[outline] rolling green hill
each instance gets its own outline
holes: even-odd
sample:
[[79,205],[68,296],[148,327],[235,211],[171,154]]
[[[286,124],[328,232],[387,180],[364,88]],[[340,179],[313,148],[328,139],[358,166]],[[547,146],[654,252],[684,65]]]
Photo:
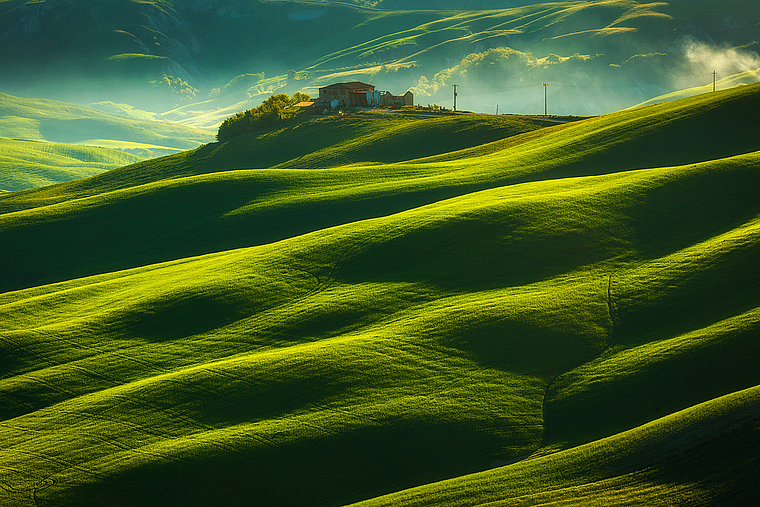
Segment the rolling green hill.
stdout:
[[91,108],[74,104],[42,99],[27,99],[0,93],[0,189],[8,191],[28,189],[98,174],[110,169],[134,163],[142,159],[180,152],[214,139],[210,132],[171,122],[130,118],[101,112]]
[[0,191],[14,191],[38,187],[99,174],[108,170],[137,162],[139,157],[119,151],[103,148],[15,140],[0,138],[0,164],[3,168],[0,172]]
[[760,84],[566,123],[543,125],[539,120],[466,116],[420,119],[359,117],[300,125],[135,164],[82,180],[0,196],[0,401],[0,499],[4,505],[341,505],[361,501],[378,505],[529,505],[738,504],[756,498],[758,420],[760,276],[760,141],[757,137]]
[[[190,152],[143,162],[93,178],[0,198],[0,209],[11,213],[0,219],[0,234],[11,234],[16,239],[0,244],[0,254],[4,259],[2,289],[20,288],[42,280],[49,282],[222,250],[265,243],[356,220],[386,215],[473,191],[516,183],[694,163],[760,150],[760,141],[754,134],[760,120],[754,113],[760,99],[757,85],[644,108],[528,132],[463,152],[462,158],[424,159],[419,163],[340,167],[321,170],[278,168],[257,169],[256,152],[245,149],[251,139],[242,138],[222,145],[211,144]],[[51,237],[74,238],[86,253],[77,250],[52,252],[44,246]],[[714,136],[703,125],[721,128],[743,125],[730,136]],[[323,152],[317,159],[342,161],[343,146],[336,144],[337,153]],[[686,151],[672,148],[680,145],[692,146]],[[302,154],[294,148],[295,163]],[[339,122],[332,135],[340,135]],[[304,140],[313,138],[306,130]]]
[[120,143],[124,144],[125,149],[133,148],[134,143],[149,145],[155,148],[181,150],[194,148],[214,138],[210,132],[169,122],[133,119],[101,112],[91,108],[74,104],[43,99],[27,99],[0,93],[0,136],[17,139],[97,146],[103,142],[110,148],[120,147]]
[[0,207],[5,212],[19,210],[69,199],[74,195],[82,197],[163,179],[254,167],[259,168],[270,168],[274,167],[306,169],[343,166],[360,163],[385,163],[443,154],[452,149],[463,148],[475,148],[490,141],[508,138],[546,126],[557,125],[570,119],[463,116],[454,117],[449,114],[412,113],[403,114],[367,113],[297,122],[271,131],[264,130],[222,145],[215,143],[199,149],[148,162],[143,166],[129,167],[111,176],[6,196]]
[[522,505],[670,505],[682,503],[692,505],[729,505],[753,503],[756,489],[745,485],[753,482],[757,467],[757,459],[752,450],[758,445],[758,388],[753,388],[712,400],[615,436],[544,457],[537,457],[518,464],[392,495],[359,504],[364,505],[480,505],[497,506]]

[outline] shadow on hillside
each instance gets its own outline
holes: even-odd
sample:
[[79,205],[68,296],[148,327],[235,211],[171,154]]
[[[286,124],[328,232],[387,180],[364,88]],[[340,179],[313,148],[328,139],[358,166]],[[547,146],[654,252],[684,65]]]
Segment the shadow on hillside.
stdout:
[[129,337],[158,342],[174,340],[201,334],[223,327],[249,315],[255,310],[249,307],[242,298],[222,298],[200,292],[181,295],[172,294],[163,301],[152,301],[152,305],[130,310],[127,314],[118,316],[118,320],[105,327],[121,328],[124,338]]
[[604,233],[605,223],[591,224],[585,229],[550,223],[558,217],[547,217],[548,222],[536,228],[522,220],[529,220],[528,216],[519,216],[504,209],[500,216],[482,217],[457,217],[427,226],[410,229],[404,235],[369,245],[347,264],[340,277],[349,282],[359,282],[363,280],[424,282],[449,290],[473,291],[529,284],[572,271],[576,268],[604,260],[625,251],[623,242]]
[[562,330],[525,323],[518,320],[494,319],[450,331],[448,337],[441,342],[445,345],[453,347],[459,350],[482,366],[526,375],[550,377],[569,370],[595,357],[607,344],[604,340],[598,341],[597,337],[591,336],[571,330]]
[[[302,505],[344,505],[399,490],[487,469],[500,450],[517,443],[517,453],[526,451],[522,447],[532,444],[523,436],[532,432],[526,426],[510,438],[498,437],[496,431],[475,423],[393,420],[380,422],[367,421],[359,426],[334,424],[330,427],[284,426],[283,431],[265,430],[252,427],[249,435],[230,436],[224,445],[196,444],[157,456],[155,452],[140,454],[133,460],[126,460],[118,473],[76,485],[61,483],[37,494],[41,501],[58,505],[100,505],[116,498],[129,505],[262,505],[279,506]],[[540,428],[533,428],[533,432],[540,436]]]
[[636,248],[644,258],[651,259],[667,255],[728,231],[760,213],[760,200],[757,195],[760,188],[760,173],[756,165],[760,157],[752,154],[745,157],[737,157],[727,162],[686,167],[662,176],[656,185],[644,192],[644,200],[629,212],[636,226]]

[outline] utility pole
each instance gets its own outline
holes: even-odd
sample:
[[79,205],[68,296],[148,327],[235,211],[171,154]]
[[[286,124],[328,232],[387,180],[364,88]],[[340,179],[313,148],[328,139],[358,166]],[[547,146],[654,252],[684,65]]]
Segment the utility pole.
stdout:
[[500,114],[499,113],[499,105],[497,105],[496,108],[496,115]]
[[547,88],[549,84],[547,83],[543,83],[543,85],[545,89],[545,111],[544,115],[547,116],[548,116],[548,99]]
[[454,112],[456,112],[456,108],[457,92],[457,84],[454,84],[453,87],[454,92],[453,97],[453,108]]
[[713,92],[717,91],[716,90],[716,81],[717,73],[715,69],[713,72]]

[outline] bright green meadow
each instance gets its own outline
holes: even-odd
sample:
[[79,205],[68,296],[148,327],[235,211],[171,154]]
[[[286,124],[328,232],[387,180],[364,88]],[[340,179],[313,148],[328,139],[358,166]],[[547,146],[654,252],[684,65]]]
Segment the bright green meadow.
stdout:
[[136,119],[102,112],[85,106],[51,100],[22,98],[0,93],[0,136],[17,139],[44,141],[57,143],[98,145],[98,140],[108,140],[148,144],[179,150],[194,148],[202,143],[214,140],[211,132],[169,122]]
[[202,505],[748,505],[757,499],[760,437],[760,159],[760,85],[751,85],[584,119],[465,115],[431,116],[369,114],[303,122],[121,167],[89,178],[0,195],[0,502],[8,506]]
[[120,151],[105,148],[8,139],[0,137],[0,163],[3,169],[0,173],[0,191],[12,191],[39,187],[99,174],[109,170],[139,161],[140,157]]
[[27,99],[0,93],[0,191],[14,191],[40,187],[94,175],[146,159],[194,148],[214,139],[210,132],[179,124],[145,118],[136,119],[120,114],[110,114],[85,106],[43,99]]

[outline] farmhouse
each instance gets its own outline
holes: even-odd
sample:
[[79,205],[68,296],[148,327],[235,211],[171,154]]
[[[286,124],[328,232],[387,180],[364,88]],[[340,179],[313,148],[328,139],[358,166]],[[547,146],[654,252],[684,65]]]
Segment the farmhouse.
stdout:
[[339,105],[344,106],[353,106],[366,107],[370,105],[367,100],[367,91],[374,95],[375,86],[359,82],[350,82],[346,83],[335,83],[319,89],[319,101],[329,103],[336,99]]
[[317,108],[326,108],[337,99],[338,106],[361,107],[369,107],[375,105],[397,106],[408,105],[413,105],[414,96],[412,92],[408,91],[403,95],[397,96],[385,91],[377,91],[373,85],[360,82],[347,82],[345,83],[336,83],[323,87],[319,88],[319,97],[316,104]]

